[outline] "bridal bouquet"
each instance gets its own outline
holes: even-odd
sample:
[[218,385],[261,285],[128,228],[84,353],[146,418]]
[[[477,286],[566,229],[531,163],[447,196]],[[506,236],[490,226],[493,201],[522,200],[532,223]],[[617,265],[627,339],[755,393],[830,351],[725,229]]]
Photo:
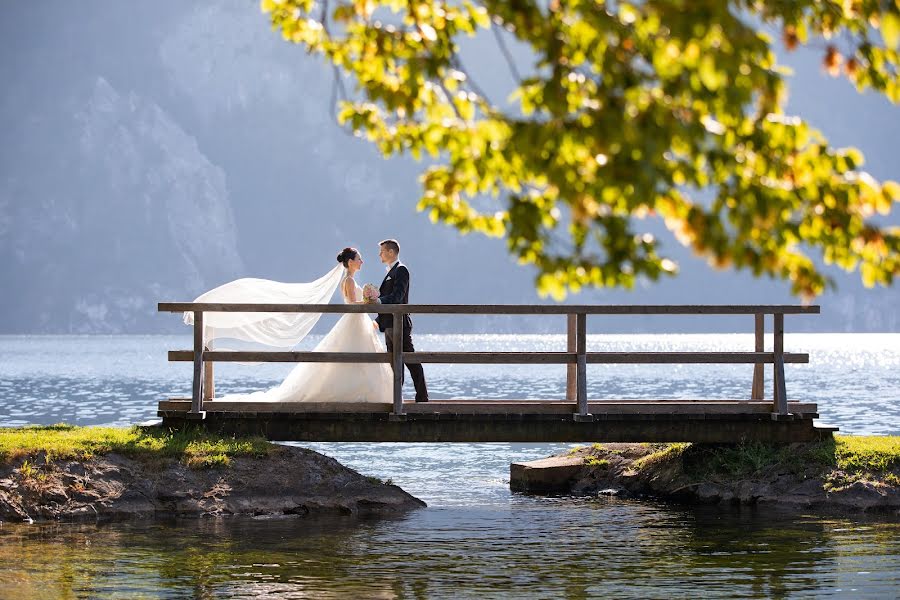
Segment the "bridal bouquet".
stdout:
[[379,289],[374,284],[368,283],[363,286],[362,292],[363,303],[370,304],[377,303],[378,299],[380,295]]

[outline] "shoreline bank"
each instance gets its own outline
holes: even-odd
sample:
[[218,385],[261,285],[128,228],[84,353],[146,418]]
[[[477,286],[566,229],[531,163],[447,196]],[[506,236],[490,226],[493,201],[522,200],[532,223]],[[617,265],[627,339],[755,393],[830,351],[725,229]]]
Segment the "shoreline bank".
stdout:
[[757,443],[729,445],[689,444],[595,444],[543,459],[510,465],[510,486],[513,491],[536,494],[615,495],[630,497],[652,497],[687,504],[721,504],[775,506],[791,509],[809,509],[843,513],[858,512],[900,517],[900,437],[838,436],[832,439],[815,442],[778,445]]
[[48,427],[0,428],[0,521],[97,520],[137,518],[222,516],[233,515],[314,517],[320,515],[366,516],[391,515],[422,507],[426,504],[391,483],[361,474],[328,457],[308,449],[274,444],[260,438],[221,438],[201,432],[169,432],[158,427],[94,428],[60,425]]

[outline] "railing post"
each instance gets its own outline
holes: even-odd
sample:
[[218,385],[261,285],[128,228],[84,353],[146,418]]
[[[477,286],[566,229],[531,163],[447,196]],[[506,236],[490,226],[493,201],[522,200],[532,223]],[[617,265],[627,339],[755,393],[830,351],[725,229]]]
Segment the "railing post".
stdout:
[[784,315],[781,313],[774,313],[774,362],[773,367],[774,375],[773,379],[774,383],[774,415],[783,416],[788,415],[784,369],[784,346],[783,342],[784,326]]
[[205,413],[203,410],[203,368],[204,336],[203,311],[194,311],[194,320],[193,343],[194,361],[192,395],[192,402],[191,409],[187,414],[187,419],[192,419],[201,420],[205,418]]
[[592,415],[588,414],[586,367],[586,314],[582,313],[578,313],[576,317],[576,388],[577,409],[579,411],[574,415],[575,421],[593,421]]
[[[204,372],[203,395],[203,402],[210,401],[214,399],[215,392],[213,362],[209,361],[204,361]],[[203,351],[208,352],[210,348],[205,346]]]
[[[575,363],[567,363],[566,390],[566,400],[572,402],[576,402],[576,378],[577,368]],[[575,353],[577,350],[576,339],[576,314],[567,314],[567,347],[566,351],[569,353]]]
[[[757,363],[754,365],[753,378],[751,392],[751,400],[760,400],[764,399],[764,363]],[[764,350],[765,313],[757,313],[755,316],[755,352],[763,352]]]
[[393,315],[392,336],[392,357],[393,379],[393,416],[398,417],[404,414],[403,408],[402,391],[402,380],[404,367],[402,358],[403,354],[402,349],[402,338],[404,318],[403,314],[397,313]]

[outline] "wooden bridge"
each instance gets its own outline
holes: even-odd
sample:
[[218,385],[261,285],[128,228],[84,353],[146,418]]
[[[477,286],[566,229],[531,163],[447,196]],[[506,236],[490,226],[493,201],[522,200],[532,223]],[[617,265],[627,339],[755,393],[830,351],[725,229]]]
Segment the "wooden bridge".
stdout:
[[[221,432],[262,434],[272,440],[324,441],[479,442],[670,442],[807,441],[829,434],[835,429],[814,427],[813,419],[818,417],[816,404],[787,400],[784,364],[809,362],[809,355],[784,352],[784,315],[820,313],[819,306],[761,305],[377,305],[216,304],[163,302],[158,305],[159,312],[194,313],[193,349],[169,351],[169,361],[193,361],[192,398],[161,400],[157,411],[166,425],[180,426],[192,421]],[[393,353],[340,353],[284,351],[214,351],[204,347],[203,328],[205,312],[346,313],[370,313],[376,310],[402,319],[403,314],[502,315],[566,316],[567,352],[402,352],[399,328],[393,329]],[[287,403],[215,400],[213,370],[214,362],[266,362],[389,363],[393,369],[393,404],[353,403]],[[745,315],[754,317],[755,345],[751,352],[588,352],[586,343],[587,317],[597,315]],[[421,404],[402,400],[401,371],[404,363],[497,364],[558,364],[567,366],[566,400],[435,400]],[[587,364],[754,364],[746,398],[671,400],[590,400],[587,396]],[[765,316],[772,315],[773,350],[764,351]],[[764,365],[772,365],[772,399],[766,400],[764,390]]]

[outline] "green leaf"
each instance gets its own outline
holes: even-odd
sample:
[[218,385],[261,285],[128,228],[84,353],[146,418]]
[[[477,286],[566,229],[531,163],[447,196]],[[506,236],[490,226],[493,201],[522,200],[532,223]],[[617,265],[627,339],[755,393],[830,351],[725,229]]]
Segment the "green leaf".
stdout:
[[[677,271],[646,239],[648,216],[660,219],[674,239],[717,268],[743,269],[782,280],[794,293],[809,298],[821,293],[831,282],[810,255],[847,270],[856,269],[866,285],[889,285],[900,270],[900,244],[889,213],[900,199],[900,185],[859,173],[864,157],[857,149],[833,149],[823,135],[798,119],[785,116],[788,72],[777,64],[769,30],[774,22],[794,27],[801,44],[823,35],[849,43],[856,61],[854,84],[900,103],[900,15],[892,2],[868,2],[862,10],[847,9],[835,20],[835,1],[753,2],[734,0],[698,5],[698,10],[677,10],[672,2],[562,2],[414,2],[379,0],[337,3],[330,16],[340,27],[326,27],[314,0],[265,0],[260,3],[276,33],[336,66],[353,91],[352,101],[339,104],[339,121],[386,156],[407,153],[418,159],[427,153],[418,208],[434,220],[458,231],[505,237],[510,255],[535,270],[539,290],[558,299],[587,285],[627,287]],[[493,22],[501,24],[512,51],[500,44],[482,50],[497,53],[486,62],[511,63],[510,73],[525,72],[509,102],[484,97],[458,56],[466,35]],[[873,27],[879,27],[887,49],[876,44],[853,45]]]

